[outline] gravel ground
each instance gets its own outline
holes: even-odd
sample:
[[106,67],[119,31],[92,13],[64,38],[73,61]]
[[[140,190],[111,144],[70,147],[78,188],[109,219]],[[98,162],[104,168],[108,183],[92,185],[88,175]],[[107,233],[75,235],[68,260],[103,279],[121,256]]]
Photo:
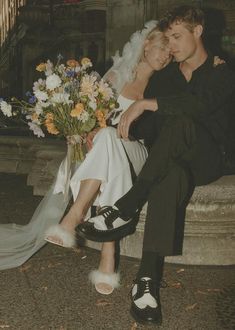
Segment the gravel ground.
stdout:
[[[0,271],[0,290],[1,294],[0,311],[0,329],[35,330],[43,329],[60,330],[69,330],[112,329],[116,330],[153,329],[157,328],[167,330],[177,329],[182,330],[187,329],[210,330],[235,329],[235,267],[214,267],[165,264],[164,277],[168,285],[166,289],[161,289],[161,295],[163,314],[163,326],[141,326],[135,323],[128,312],[130,303],[129,294],[132,282],[139,264],[139,260],[121,256],[120,267],[122,286],[109,296],[103,296],[97,293],[87,279],[88,273],[98,265],[99,255],[97,251],[84,247],[74,250],[70,250],[48,244],[21,267]],[[1,223],[12,222],[24,224],[29,220],[41,198],[32,195],[32,188],[26,186],[26,175],[0,174],[0,195]]]

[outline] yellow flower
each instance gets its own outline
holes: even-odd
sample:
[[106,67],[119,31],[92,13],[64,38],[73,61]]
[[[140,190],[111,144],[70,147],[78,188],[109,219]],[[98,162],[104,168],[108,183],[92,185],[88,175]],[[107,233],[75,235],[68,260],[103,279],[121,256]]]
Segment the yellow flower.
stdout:
[[84,66],[92,66],[91,60],[89,58],[85,57],[83,59],[82,57],[81,64]]
[[78,103],[74,106],[76,107],[71,111],[70,115],[72,116],[70,117],[78,117],[84,110],[84,105],[82,103]]
[[79,66],[79,62],[73,59],[69,60],[65,63],[68,65],[68,66],[73,68],[77,66]]
[[40,72],[42,72],[46,70],[46,63],[40,63],[40,64],[36,66],[36,70]]

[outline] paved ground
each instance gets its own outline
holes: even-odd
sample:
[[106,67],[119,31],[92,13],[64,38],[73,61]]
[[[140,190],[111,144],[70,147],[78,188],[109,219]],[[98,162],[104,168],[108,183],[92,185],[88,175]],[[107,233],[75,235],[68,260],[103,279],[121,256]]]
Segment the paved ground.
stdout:
[[[110,296],[102,296],[96,292],[87,279],[87,274],[98,264],[99,252],[86,248],[81,248],[77,250],[68,250],[48,244],[40,251],[21,267],[0,272],[0,329],[35,330],[43,329],[60,330],[79,330],[104,329],[123,330],[146,329],[182,330],[187,329],[210,330],[235,329],[235,267],[208,267],[182,266],[166,264],[164,275],[168,287],[161,290],[163,309],[163,323],[161,327],[145,326],[140,326],[135,323],[129,314],[129,294],[132,281],[139,263],[136,259],[121,257],[121,266],[122,286]],[[26,223],[32,214],[40,198],[33,196],[31,188],[26,186],[26,176],[0,174],[0,196],[1,222],[11,221],[21,223]]]

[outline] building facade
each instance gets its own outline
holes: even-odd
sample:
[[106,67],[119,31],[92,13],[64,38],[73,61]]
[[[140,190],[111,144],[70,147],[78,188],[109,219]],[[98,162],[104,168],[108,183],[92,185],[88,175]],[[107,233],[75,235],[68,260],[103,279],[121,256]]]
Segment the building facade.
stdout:
[[[128,39],[131,33],[143,26],[144,22],[153,19],[158,19],[167,9],[180,4],[194,4],[204,7],[212,8],[216,17],[211,23],[208,42],[212,48],[218,41],[222,41],[224,50],[235,56],[235,1],[226,0],[125,0],[1,0],[0,17],[0,33],[1,37],[0,60],[0,96],[5,97],[12,95],[22,97],[26,91],[32,88],[32,82],[38,77],[34,67],[40,62],[49,59],[55,61],[58,54],[62,54],[65,59],[74,58],[78,59],[83,56],[87,56],[92,59],[95,69],[102,74],[110,64],[110,59],[116,50],[120,50]],[[219,48],[215,48],[213,52],[220,52]]]

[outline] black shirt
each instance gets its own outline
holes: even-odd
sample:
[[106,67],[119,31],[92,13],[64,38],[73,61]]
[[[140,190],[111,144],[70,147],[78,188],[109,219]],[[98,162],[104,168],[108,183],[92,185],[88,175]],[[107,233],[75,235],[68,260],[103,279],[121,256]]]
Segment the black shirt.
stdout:
[[145,111],[136,122],[131,129],[131,135],[137,138],[144,138],[147,142],[152,140],[156,134],[156,116],[161,122],[161,117],[170,116],[188,116],[203,125],[211,134],[219,144],[223,144],[226,139],[226,135],[228,124],[228,113],[233,103],[233,95],[235,95],[235,76],[234,72],[230,71],[226,64],[221,64],[214,67],[213,64],[214,59],[210,54],[205,62],[193,72],[191,80],[188,83],[180,70],[178,63],[171,63],[164,69],[153,74],[145,91],[145,98],[157,98],[158,108],[157,112]]

